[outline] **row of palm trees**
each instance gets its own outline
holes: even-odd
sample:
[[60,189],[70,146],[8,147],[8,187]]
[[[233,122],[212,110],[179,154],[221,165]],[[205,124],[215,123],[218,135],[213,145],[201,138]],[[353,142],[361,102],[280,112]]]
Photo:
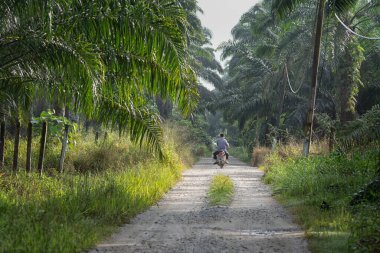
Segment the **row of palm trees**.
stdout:
[[[231,121],[238,121],[240,127],[247,135],[243,138],[253,140],[250,145],[269,144],[273,141],[270,136],[278,140],[287,135],[297,136],[305,140],[305,152],[307,155],[312,131],[312,125],[315,111],[318,117],[325,113],[331,121],[337,121],[344,125],[351,121],[380,101],[380,91],[378,85],[380,78],[378,67],[380,54],[379,41],[362,39],[346,30],[333,14],[337,14],[346,24],[357,32],[375,37],[380,34],[379,25],[380,2],[375,0],[369,1],[334,1],[330,2],[286,1],[267,0],[256,5],[241,17],[240,22],[232,29],[233,39],[222,45],[223,55],[229,61],[226,78],[226,87],[218,90],[217,106],[224,108],[224,117]],[[361,96],[370,89],[374,90],[373,98],[370,102]],[[334,133],[329,129],[321,129],[326,133]]]
[[[189,115],[196,107],[199,96],[198,76],[220,83],[220,77],[214,73],[222,69],[216,63],[213,52],[207,45],[211,35],[201,24],[197,16],[199,9],[196,0],[189,1],[181,0],[105,0],[100,1],[62,0],[28,0],[24,1],[4,0],[0,4],[0,98],[1,134],[5,128],[5,120],[15,125],[33,120],[33,109],[37,100],[47,100],[57,108],[64,108],[108,126],[117,127],[120,132],[126,132],[135,142],[146,143],[149,148],[161,154],[161,132],[159,112],[154,102],[156,97],[175,103],[184,115]],[[4,135],[0,141],[3,146]]]

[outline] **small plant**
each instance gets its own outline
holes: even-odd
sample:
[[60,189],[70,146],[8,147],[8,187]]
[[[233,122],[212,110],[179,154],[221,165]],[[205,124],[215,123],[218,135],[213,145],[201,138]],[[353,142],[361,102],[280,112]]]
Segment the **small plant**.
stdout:
[[225,175],[220,174],[213,177],[212,180],[210,188],[208,194],[211,206],[212,205],[228,205],[231,203],[234,191],[234,187],[233,182],[230,177]]

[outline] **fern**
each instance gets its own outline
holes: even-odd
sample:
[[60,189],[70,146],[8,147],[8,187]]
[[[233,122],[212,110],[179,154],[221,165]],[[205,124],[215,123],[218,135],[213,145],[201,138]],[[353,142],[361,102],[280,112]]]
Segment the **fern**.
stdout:
[[374,106],[357,120],[351,122],[341,130],[340,139],[343,145],[347,147],[351,147],[355,145],[367,145],[373,142],[379,142],[380,136],[380,104]]

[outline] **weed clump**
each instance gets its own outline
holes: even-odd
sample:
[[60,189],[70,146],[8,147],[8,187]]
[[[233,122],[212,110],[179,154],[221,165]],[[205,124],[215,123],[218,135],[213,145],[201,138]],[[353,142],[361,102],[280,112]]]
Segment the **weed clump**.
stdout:
[[208,193],[209,201],[211,205],[228,205],[231,203],[233,195],[234,190],[234,186],[231,178],[230,177],[225,175],[220,174],[213,177],[211,183],[210,188]]
[[270,150],[269,148],[265,147],[256,147],[253,149],[252,156],[252,160],[251,162],[252,166],[258,167],[259,166],[263,163],[266,155],[269,154]]

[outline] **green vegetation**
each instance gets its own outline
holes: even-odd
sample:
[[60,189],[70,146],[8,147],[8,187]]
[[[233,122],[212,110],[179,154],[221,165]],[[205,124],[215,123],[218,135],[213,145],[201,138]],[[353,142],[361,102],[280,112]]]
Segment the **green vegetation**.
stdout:
[[[114,134],[108,134],[107,140],[94,144],[94,135],[80,136],[76,145],[71,147],[65,161],[66,173],[57,173],[57,168],[59,157],[59,150],[55,149],[53,145],[49,146],[46,159],[47,173],[41,175],[22,171],[16,174],[12,173],[2,173],[0,179],[0,242],[0,252],[81,252],[90,247],[112,232],[120,225],[159,200],[164,193],[174,185],[181,177],[181,171],[195,161],[191,150],[193,146],[185,128],[178,127],[174,129],[165,128],[164,134],[165,142],[163,149],[165,159],[161,160],[151,152],[140,148],[125,138],[120,138]],[[20,150],[25,150],[25,142],[21,142]]]
[[239,146],[241,147],[232,147],[228,149],[229,154],[233,156],[246,163],[250,163],[251,161],[251,155],[248,149],[249,148],[247,148],[243,146]]
[[209,199],[209,203],[212,205],[228,205],[231,203],[234,191],[234,186],[232,181],[230,177],[225,175],[220,174],[218,175],[213,176],[208,194]]
[[373,180],[379,172],[379,150],[374,147],[367,147],[366,150],[361,149],[346,153],[334,152],[330,154],[321,154],[306,158],[299,155],[300,147],[288,146],[278,148],[267,156],[263,168],[266,172],[264,181],[272,185],[274,193],[280,201],[293,210],[299,221],[306,229],[312,251],[317,252],[377,252],[380,248],[380,242],[378,238],[380,226],[380,194],[375,192],[375,201],[370,199],[363,199],[357,203],[353,203],[353,199],[356,193]]
[[[309,128],[306,123],[311,89],[313,60],[316,16],[319,1],[278,0],[264,0],[254,6],[244,14],[232,30],[233,39],[222,44],[223,56],[227,61],[224,87],[218,89],[214,92],[216,97],[213,107],[220,110],[224,120],[239,128],[237,139],[240,141],[236,146],[242,145],[251,150],[255,147],[262,146],[271,147],[280,142],[284,143],[294,140],[304,142],[305,131]],[[380,103],[380,90],[379,86],[380,72],[377,67],[380,57],[379,41],[361,39],[346,30],[337,20],[333,13],[338,14],[350,28],[367,36],[380,37],[380,28],[378,20],[380,9],[379,1],[375,0],[366,1],[362,0],[341,0],[337,1],[321,1],[321,5],[327,4],[328,8],[322,30],[320,61],[316,99],[314,133],[313,139],[332,138],[344,126]],[[331,124],[320,125],[322,115],[330,120]],[[276,13],[282,13],[281,17],[277,17]]]

